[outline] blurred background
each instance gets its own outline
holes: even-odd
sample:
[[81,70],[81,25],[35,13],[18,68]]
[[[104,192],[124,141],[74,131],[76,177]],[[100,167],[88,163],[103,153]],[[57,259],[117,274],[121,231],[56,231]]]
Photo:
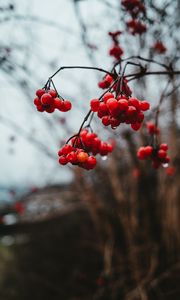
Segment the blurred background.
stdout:
[[[0,87],[1,91],[0,104],[0,133],[1,137],[0,158],[0,296],[1,300],[50,299],[144,299],[180,299],[179,281],[180,277],[180,206],[179,202],[180,156],[179,91],[180,79],[174,75],[169,82],[159,116],[160,133],[158,137],[159,142],[168,142],[171,162],[167,167],[154,170],[149,162],[139,162],[136,157],[137,147],[147,144],[151,138],[145,124],[139,133],[133,132],[123,125],[113,131],[99,124],[97,117],[93,118],[92,127],[103,140],[112,139],[116,145],[112,155],[107,158],[99,157],[97,168],[89,172],[70,166],[59,166],[57,152],[69,137],[77,132],[89,107],[90,99],[99,97],[103,91],[98,88],[98,81],[102,80],[102,74],[93,70],[64,70],[54,78],[54,82],[61,95],[72,102],[73,109],[67,113],[56,112],[52,114],[38,113],[33,103],[36,90],[43,87],[49,77],[61,66],[84,66],[101,67],[107,70],[112,68],[114,60],[108,53],[113,42],[107,32],[121,30],[120,44],[124,51],[124,57],[139,55],[171,66],[176,70],[180,70],[179,12],[180,4],[178,0],[141,1],[146,6],[146,14],[141,18],[147,25],[147,32],[141,35],[132,35],[127,32],[126,22],[131,19],[120,0],[64,0],[42,1],[0,0]],[[146,117],[146,121],[154,121],[157,105],[167,84],[169,76],[147,76],[129,83],[135,97],[148,100],[151,104],[152,110]],[[162,41],[166,48],[163,54],[153,51],[156,41]],[[142,65],[154,71],[163,71],[162,67],[141,60]],[[137,72],[138,66],[128,66],[127,74]]]

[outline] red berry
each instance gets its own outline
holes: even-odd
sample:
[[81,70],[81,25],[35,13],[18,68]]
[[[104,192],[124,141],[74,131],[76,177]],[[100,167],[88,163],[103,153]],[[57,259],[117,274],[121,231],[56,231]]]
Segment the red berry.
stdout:
[[65,145],[59,150],[58,154],[59,156],[62,155],[66,155],[72,151],[73,151],[73,147],[71,145],[67,144]]
[[86,168],[89,169],[94,169],[95,165],[96,167],[97,162],[95,157],[93,156],[89,156],[88,159],[85,164],[86,164]]
[[34,103],[37,107],[37,105],[41,105],[41,102],[39,98],[37,96],[34,100]]
[[138,99],[134,98],[130,98],[129,101],[129,105],[133,106],[138,109],[140,108],[140,101]]
[[163,142],[160,146],[160,150],[161,149],[165,151],[169,150],[168,149],[168,145],[164,143]]
[[59,163],[62,165],[66,165],[68,161],[67,160],[65,156],[61,156],[59,159]]
[[111,114],[114,113],[116,114],[117,113],[118,115],[119,111],[119,106],[118,102],[115,98],[111,98],[107,100],[107,106],[109,110],[109,111]]
[[106,126],[110,125],[110,120],[109,116],[103,116],[102,119],[102,123],[105,127]]
[[146,146],[144,150],[145,150],[146,155],[149,156],[151,155],[153,151],[153,147],[151,146]]
[[130,117],[134,116],[134,115],[136,112],[136,108],[133,106],[129,106],[127,111],[127,115]]
[[88,155],[86,152],[79,152],[77,155],[77,159],[79,163],[85,163],[88,159],[89,156]]
[[67,161],[73,164],[77,163],[78,162],[77,155],[75,152],[76,151],[70,151],[72,152],[68,153],[66,157]]
[[108,113],[108,109],[106,104],[102,102],[99,104],[98,114],[99,113],[103,116],[107,115]]
[[116,127],[118,127],[120,125],[121,121],[120,120],[113,117],[111,117],[110,121],[111,127],[112,129],[116,129]]
[[55,108],[61,111],[63,111],[64,107],[64,101],[57,97],[57,98],[54,99],[54,104]]
[[48,92],[53,98],[57,97],[57,92],[56,91],[51,89],[51,90],[48,91]]
[[131,124],[131,128],[136,131],[140,129],[141,125],[141,123],[137,122],[133,124]]
[[144,111],[146,111],[150,108],[150,104],[146,101],[141,101],[140,104],[140,109]]
[[41,103],[44,105],[52,105],[53,103],[53,99],[51,95],[47,93],[46,93],[42,95],[41,99]]
[[40,99],[41,97],[45,92],[45,90],[44,89],[40,89],[36,91],[36,94]]
[[93,99],[93,101],[92,99],[90,103],[91,109],[93,112],[97,112],[99,107],[100,102],[99,99]]
[[113,77],[108,74],[105,76],[105,79],[110,85],[113,81]]
[[37,110],[40,112],[44,112],[45,111],[44,107],[40,104],[41,105],[37,105]]
[[161,160],[162,159],[166,157],[166,151],[165,151],[161,149],[158,151],[158,156]]
[[138,159],[143,160],[145,157],[146,156],[145,147],[140,147],[138,150],[137,155]]
[[128,101],[125,99],[120,98],[122,99],[118,100],[119,108],[121,111],[126,111],[128,108]]
[[71,102],[67,100],[65,100],[64,103],[64,112],[66,112],[70,110],[71,110],[72,106]]
[[113,98],[114,98],[114,95],[112,93],[108,92],[103,96],[104,103],[105,102],[106,103],[108,99]]

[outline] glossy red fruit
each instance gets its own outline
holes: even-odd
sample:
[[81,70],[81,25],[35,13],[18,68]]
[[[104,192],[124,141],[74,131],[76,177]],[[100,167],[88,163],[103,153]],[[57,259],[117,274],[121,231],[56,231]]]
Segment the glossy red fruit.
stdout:
[[151,155],[153,151],[153,147],[151,146],[146,146],[144,150],[147,156],[150,156]]
[[110,125],[110,117],[108,116],[103,116],[102,119],[102,123],[105,127],[106,126]]
[[79,152],[77,155],[77,159],[79,163],[85,163],[88,159],[89,156],[88,155],[86,152]]
[[40,104],[41,105],[37,105],[37,110],[40,112],[44,112],[45,111],[44,107]]
[[62,165],[66,165],[68,162],[65,156],[61,156],[59,159],[59,163]]
[[141,123],[137,122],[133,124],[131,124],[131,128],[136,131],[140,129],[141,125]]
[[40,99],[41,97],[45,92],[45,90],[43,89],[38,89],[36,92],[36,94]]
[[168,149],[168,145],[166,143],[162,143],[160,146],[160,150],[161,149],[165,151],[169,150]]
[[73,164],[77,163],[78,162],[77,155],[75,151],[70,151],[72,152],[68,153],[66,157],[67,161]]
[[108,99],[106,104],[110,113],[113,117],[116,117],[119,113],[119,108],[118,101],[116,99],[112,98],[111,98],[109,99]]
[[106,103],[108,99],[113,98],[114,98],[114,95],[112,93],[108,92],[103,96],[104,103],[105,102]]
[[98,113],[99,113],[103,116],[108,114],[108,109],[106,104],[102,102],[101,102],[99,106]]
[[162,159],[166,157],[166,151],[165,151],[161,149],[158,151],[158,156],[161,160]]
[[96,158],[93,156],[89,156],[87,161],[86,162],[86,167],[88,170],[93,169],[94,169],[97,163]]
[[42,95],[41,99],[41,103],[44,105],[52,105],[54,100],[53,101],[53,97],[48,93],[46,93]]
[[63,107],[64,110],[62,111],[66,112],[70,110],[71,110],[72,106],[71,102],[67,100],[64,100],[64,109]]
[[150,107],[150,106],[149,102],[145,101],[141,101],[140,104],[140,109],[144,111],[147,111]]
[[37,105],[41,105],[41,102],[39,98],[37,96],[34,100],[34,103],[37,107]]
[[54,104],[55,108],[61,111],[63,111],[64,107],[64,101],[57,97],[57,98],[54,99]]
[[99,107],[100,103],[99,99],[92,99],[90,103],[91,110],[94,112],[97,112]]
[[128,109],[128,105],[129,105],[127,100],[125,99],[120,98],[122,99],[118,100],[119,108],[121,111],[126,111]]
[[133,106],[138,109],[140,108],[140,101],[138,99],[134,98],[130,98],[129,101],[129,105]]
[[127,112],[126,111],[127,115],[127,116],[132,117],[136,112],[137,111],[135,107],[133,106],[129,106]]
[[74,149],[71,145],[67,144],[65,145],[59,150],[58,154],[59,156],[62,155],[66,155],[72,151],[74,150],[72,149]]
[[55,90],[51,89],[47,92],[54,98],[57,97],[57,92]]

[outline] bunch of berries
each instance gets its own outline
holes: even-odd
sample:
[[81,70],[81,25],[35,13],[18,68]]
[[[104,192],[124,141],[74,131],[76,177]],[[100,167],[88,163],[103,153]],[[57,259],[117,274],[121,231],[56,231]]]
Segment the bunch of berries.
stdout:
[[122,0],[121,3],[124,7],[126,10],[127,11],[131,14],[132,17],[136,17],[141,13],[145,14],[145,7],[143,3],[139,0]]
[[101,80],[98,84],[99,88],[104,89],[105,89],[109,88],[113,81],[113,77],[108,74],[102,79],[104,80]]
[[161,144],[157,147],[148,146],[142,147],[140,147],[137,153],[137,156],[139,160],[152,160],[153,167],[156,169],[160,167],[161,165],[168,164],[170,160],[170,157],[167,155],[168,145],[163,143],[164,144]]
[[129,31],[132,35],[140,34],[140,35],[144,33],[145,31],[146,33],[147,28],[145,24],[140,21],[133,19],[131,20],[130,20],[127,22],[126,23],[127,26]]
[[122,48],[120,47],[118,38],[119,36],[122,32],[121,31],[118,31],[114,32],[109,32],[109,36],[112,38],[113,44],[109,51],[109,55],[114,57],[116,60],[120,60],[120,59],[124,52]]
[[105,156],[112,152],[113,150],[113,145],[110,143],[105,142],[100,139],[96,133],[90,132],[86,128],[82,129],[78,138],[76,137],[72,138],[71,141],[72,145],[75,145],[79,147],[83,147],[88,153],[92,153],[94,155],[100,154],[101,156]]
[[146,123],[146,127],[148,131],[149,134],[152,135],[158,135],[160,133],[160,129],[152,122],[150,121]]
[[[74,165],[78,165],[78,166],[88,170],[93,169],[96,165],[96,160],[95,155],[100,154],[101,156],[105,156],[112,152],[113,150],[113,145],[110,143],[103,142],[102,140],[98,138],[98,135],[94,133],[89,131],[89,130],[85,128],[83,129],[82,129],[79,135],[75,136],[71,139],[71,145],[67,144],[62,147],[58,153],[59,157],[60,155],[59,162],[60,164],[65,165],[68,163],[70,163]],[[93,156],[89,155],[92,154]]]
[[34,99],[34,103],[36,107],[39,112],[43,112],[45,111],[49,113],[52,113],[57,109],[63,112],[66,112],[70,110],[72,106],[70,101],[59,98],[56,91],[52,89],[47,90],[45,89],[40,89],[36,91],[36,96],[38,96]]
[[94,169],[96,165],[97,162],[95,157],[94,156],[90,156],[84,149],[76,147],[71,146],[73,145],[65,144],[59,151],[58,153],[59,157],[59,163],[62,165],[66,165],[67,163],[71,163],[72,165],[76,165],[87,170]]
[[98,99],[92,99],[90,103],[91,109],[93,112],[97,112],[98,117],[100,118],[104,126],[108,126],[111,125],[111,128],[114,129],[120,125],[122,123],[131,124],[132,129],[136,130],[140,129],[142,122],[144,118],[144,113],[142,113],[150,108],[150,104],[146,101],[141,101],[135,98],[129,98],[129,99],[125,96],[119,96],[118,95],[117,100],[112,93],[108,92],[103,96],[103,100],[101,101]]
[[153,50],[159,54],[164,54],[167,50],[167,49],[164,44],[160,41],[158,41],[154,44],[153,49]]

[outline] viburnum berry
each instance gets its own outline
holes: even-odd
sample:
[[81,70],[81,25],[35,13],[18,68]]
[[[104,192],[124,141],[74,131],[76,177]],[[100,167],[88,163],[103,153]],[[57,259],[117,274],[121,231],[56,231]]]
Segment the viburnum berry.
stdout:
[[100,88],[104,89],[109,88],[113,81],[113,77],[108,74],[103,78],[103,80],[98,83],[99,88]]
[[155,169],[159,168],[161,165],[165,165],[169,163],[170,159],[171,158],[167,155],[168,145],[166,144],[161,144],[156,147],[149,146],[141,147],[138,150],[137,155],[138,159],[142,160],[146,160],[148,159],[152,161],[152,164]]
[[146,111],[150,108],[150,104],[146,101],[141,101],[140,104],[140,108],[142,111]]
[[159,54],[164,54],[167,50],[167,49],[164,44],[160,41],[157,41],[153,46],[154,53],[155,52]]
[[145,31],[146,33],[147,28],[145,24],[140,21],[133,19],[129,21],[126,24],[128,28],[130,33],[133,35],[139,34],[140,35],[144,33]]
[[40,99],[41,103],[41,104],[46,106],[47,105],[52,105],[53,103],[53,97],[48,93],[44,93],[41,97]]
[[100,103],[99,99],[92,99],[90,103],[91,109],[93,112],[97,112],[99,107]]
[[116,60],[120,60],[120,59],[124,52],[122,48],[118,45],[115,45],[115,43],[109,51],[109,55],[114,57]]
[[148,131],[149,134],[154,135],[152,134],[158,135],[160,133],[160,129],[157,127],[156,126],[153,122],[150,121],[146,123],[146,127]]
[[71,102],[67,100],[60,99],[58,96],[56,91],[52,89],[47,89],[49,90],[44,89],[40,89],[36,91],[36,96],[38,96],[34,99],[34,103],[38,111],[43,112],[45,111],[49,113],[52,113],[57,109],[63,112],[66,112],[70,110],[72,106]]

